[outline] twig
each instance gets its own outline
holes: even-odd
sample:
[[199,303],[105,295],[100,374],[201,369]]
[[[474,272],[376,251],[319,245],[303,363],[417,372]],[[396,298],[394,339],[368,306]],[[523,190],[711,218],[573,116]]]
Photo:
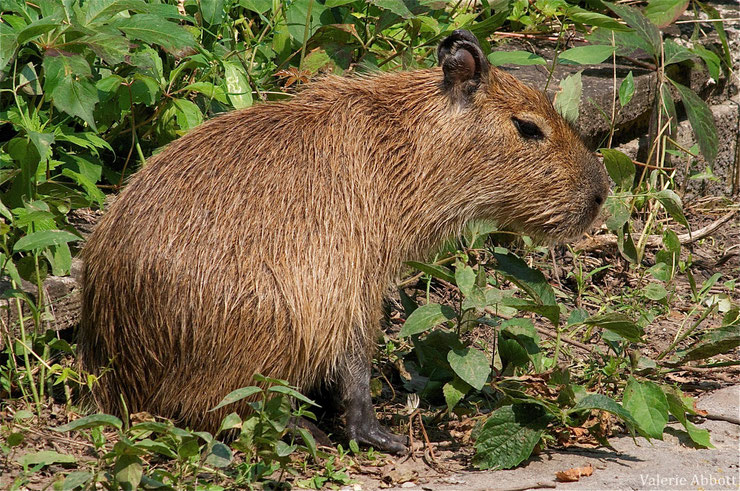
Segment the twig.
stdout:
[[[740,211],[740,210],[733,210],[714,222],[706,226],[691,233],[681,234],[677,236],[682,245],[686,245],[697,241],[710,235],[727,222],[736,214]],[[594,236],[580,241],[574,245],[574,250],[587,251],[591,251],[608,247],[613,247],[617,245],[617,237],[613,234],[603,234],[605,235]],[[650,235],[645,242],[645,245],[651,247],[658,247],[662,244],[663,236],[655,235]]]
[[502,488],[502,491],[526,491],[531,489],[552,488],[556,488],[557,484],[554,482],[539,482],[532,485],[527,485],[518,487],[508,488]]
[[424,426],[422,417],[420,412],[417,411],[418,418],[419,422],[425,442],[426,446],[428,450],[432,461],[436,462],[436,458],[434,454],[433,449]]
[[728,422],[736,425],[740,425],[740,418],[735,417],[709,413],[703,415],[704,418],[715,420]]

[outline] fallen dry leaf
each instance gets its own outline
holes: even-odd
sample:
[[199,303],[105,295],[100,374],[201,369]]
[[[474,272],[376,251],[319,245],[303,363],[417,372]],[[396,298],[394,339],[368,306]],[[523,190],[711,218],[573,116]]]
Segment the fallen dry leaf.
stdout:
[[593,467],[590,463],[586,466],[577,468],[572,468],[565,471],[561,471],[556,473],[556,477],[557,481],[562,482],[574,482],[579,481],[581,477],[589,476],[593,474]]

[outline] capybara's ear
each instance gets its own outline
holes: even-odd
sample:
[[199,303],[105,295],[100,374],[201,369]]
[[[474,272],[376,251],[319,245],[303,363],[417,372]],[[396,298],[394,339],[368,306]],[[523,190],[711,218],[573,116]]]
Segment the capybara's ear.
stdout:
[[463,88],[465,93],[469,93],[475,90],[482,78],[486,76],[490,66],[481,49],[477,39],[469,30],[455,30],[452,34],[442,41],[438,48],[438,55],[439,65],[443,68],[444,78],[444,85],[446,89]]

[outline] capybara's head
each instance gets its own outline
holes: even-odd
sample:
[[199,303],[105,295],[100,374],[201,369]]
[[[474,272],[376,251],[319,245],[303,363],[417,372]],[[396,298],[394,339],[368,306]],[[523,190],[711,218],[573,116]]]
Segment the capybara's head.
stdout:
[[485,216],[487,207],[492,218],[544,240],[555,241],[565,240],[580,235],[592,224],[607,196],[609,183],[603,164],[588,150],[575,130],[555,109],[545,94],[522,83],[506,72],[490,65],[483,54],[476,38],[468,31],[459,30],[443,41],[438,49],[439,62],[444,74],[444,90],[462,118],[458,122],[465,125],[466,139],[475,149],[463,154],[471,159],[468,164],[482,170],[471,185],[477,187],[479,214]]

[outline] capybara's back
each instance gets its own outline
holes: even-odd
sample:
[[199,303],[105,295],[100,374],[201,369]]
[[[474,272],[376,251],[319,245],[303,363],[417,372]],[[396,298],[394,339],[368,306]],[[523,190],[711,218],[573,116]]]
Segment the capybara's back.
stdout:
[[492,218],[545,238],[562,239],[582,233],[595,217],[608,189],[604,170],[543,95],[488,64],[471,34],[458,30],[439,46],[441,68],[354,78],[327,77],[310,86],[290,101],[264,104],[218,117],[169,145],[138,172],[104,216],[82,252],[85,264],[82,318],[78,341],[83,369],[98,373],[110,366],[92,392],[101,409],[115,413],[145,411],[200,429],[215,431],[226,410],[248,411],[246,404],[208,413],[228,392],[251,383],[255,373],[287,380],[306,391],[325,383],[335,386],[344,403],[348,436],[381,449],[403,451],[403,440],[382,428],[374,417],[368,387],[373,344],[381,316],[383,295],[399,273],[403,260],[422,259],[434,246],[474,218]]

